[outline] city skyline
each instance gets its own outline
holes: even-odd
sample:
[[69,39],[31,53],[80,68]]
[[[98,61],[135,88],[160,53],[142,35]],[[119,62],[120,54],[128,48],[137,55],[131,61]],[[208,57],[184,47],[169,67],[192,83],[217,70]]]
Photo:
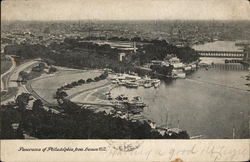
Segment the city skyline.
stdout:
[[107,0],[103,1],[97,0],[93,1],[87,0],[75,0],[71,1],[67,0],[56,1],[46,0],[42,1],[30,0],[21,1],[13,0],[6,0],[2,2],[2,11],[1,20],[21,20],[28,21],[26,20],[47,21],[74,20],[147,20],[250,20],[250,6],[248,1],[244,0],[237,1],[235,0],[223,0],[219,1],[213,0],[210,1],[206,0],[189,0],[191,1],[179,0],[175,1],[171,0],[164,1],[160,0],[138,0],[134,1],[130,0],[127,1],[123,0],[116,1],[112,0]]

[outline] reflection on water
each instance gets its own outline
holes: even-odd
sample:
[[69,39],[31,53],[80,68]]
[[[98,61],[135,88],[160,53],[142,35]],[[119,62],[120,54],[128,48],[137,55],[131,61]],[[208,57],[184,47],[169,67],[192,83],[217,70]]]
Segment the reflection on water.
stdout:
[[179,127],[188,131],[191,136],[201,135],[205,138],[232,138],[232,132],[234,125],[236,129],[236,138],[248,138],[248,129],[249,101],[250,94],[249,91],[249,87],[245,85],[249,82],[244,78],[248,73],[242,65],[217,65],[207,70],[202,68],[190,75],[185,79],[181,79],[170,81],[162,81],[160,87],[156,89],[154,88],[147,88],[140,87],[137,89],[130,89],[123,87],[115,88],[112,92],[114,96],[121,94],[132,96],[140,95],[148,106],[148,107],[144,109],[144,114],[147,118],[151,119],[160,125],[166,125],[170,127]]

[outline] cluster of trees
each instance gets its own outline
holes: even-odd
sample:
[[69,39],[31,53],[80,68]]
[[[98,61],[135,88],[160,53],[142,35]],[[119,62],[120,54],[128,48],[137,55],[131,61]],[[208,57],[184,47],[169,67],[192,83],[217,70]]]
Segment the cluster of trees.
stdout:
[[[42,75],[41,74],[44,72],[45,66],[45,64],[43,63],[38,63],[40,64],[36,66],[32,68],[32,69],[29,73],[24,71],[20,71],[19,76],[21,79],[21,81],[26,82],[28,80],[30,80],[38,77]],[[48,72],[51,73],[53,73],[57,71],[58,70],[54,67],[50,67]]]
[[48,72],[51,73],[55,73],[57,70],[58,69],[54,67],[50,67]]
[[[45,110],[41,100],[37,100],[33,102],[32,110],[26,109],[26,104],[13,104],[3,105],[0,110],[1,112],[1,139],[15,139],[24,138],[23,135],[24,132],[29,135],[41,139],[165,139],[170,138],[174,139],[179,138],[189,138],[188,134],[184,131],[179,134],[174,134],[170,136],[167,134],[163,135],[163,136],[156,131],[153,131],[149,125],[145,122],[134,122],[128,121],[124,119],[119,118],[115,118],[111,115],[106,114],[101,112],[95,114],[92,110],[83,109],[79,106],[67,100],[59,107],[64,110],[64,113],[55,114],[50,111]],[[13,124],[18,125],[14,128]]]
[[95,82],[106,79],[108,75],[108,74],[109,73],[105,72],[103,73],[99,76],[95,77],[94,79],[90,78],[86,79],[87,80],[81,79],[80,79],[77,81],[72,82],[68,84],[57,89],[55,97],[57,99],[63,99],[69,95],[63,90],[65,90],[70,89],[77,86],[87,83],[94,82],[95,80]]
[[36,72],[40,72],[44,71],[44,70],[46,66],[44,63],[39,63],[38,65],[33,67],[32,70],[32,71]]
[[[136,37],[130,40],[135,41],[141,41],[145,42],[137,51],[136,53],[127,54],[128,58],[121,62],[119,62],[118,57],[118,53],[123,52],[122,50],[111,48],[109,44],[103,45],[99,45],[92,42],[82,41],[78,39],[70,38],[65,38],[64,42],[60,43],[52,43],[47,47],[40,45],[28,45],[24,44],[20,45],[9,45],[5,47],[5,54],[14,54],[22,58],[35,58],[40,57],[45,60],[49,60],[49,63],[55,65],[68,67],[73,68],[107,68],[111,69],[116,72],[123,72],[134,71],[134,65],[142,65],[151,61],[152,60],[163,60],[167,55],[171,54],[175,54],[182,62],[187,63],[198,60],[199,56],[194,50],[189,47],[178,48],[175,46],[168,43],[164,40],[157,40],[143,41],[140,37]],[[111,40],[120,40],[115,37]]]
[[149,62],[152,60],[162,60],[168,56],[169,55],[173,54],[177,56],[183,63],[189,63],[195,61],[196,61],[199,59],[199,55],[196,51],[189,47],[182,47],[178,48],[175,46],[166,42],[165,40],[154,40],[152,42],[154,43],[150,44],[145,44],[143,48],[144,52],[145,53],[140,53],[137,57],[139,58],[140,62],[140,64],[144,64]]
[[109,45],[98,45],[93,43],[87,42],[79,42],[74,39],[67,38],[64,42],[59,44],[57,43],[53,43],[46,47],[42,45],[29,45],[25,44],[17,45],[9,45],[5,47],[5,53],[15,55],[23,59],[27,59],[40,57],[50,64],[55,65],[73,68],[109,68],[114,70],[118,72],[120,69],[128,71],[131,70],[132,65],[132,61],[119,62],[118,57],[119,50],[111,48]]

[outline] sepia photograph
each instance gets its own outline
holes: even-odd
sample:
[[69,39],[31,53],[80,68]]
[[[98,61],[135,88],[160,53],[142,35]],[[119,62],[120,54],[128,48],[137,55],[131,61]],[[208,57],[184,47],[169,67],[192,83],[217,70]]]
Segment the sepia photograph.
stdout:
[[[168,142],[181,140],[196,141],[222,139],[232,141],[237,140],[249,142],[250,120],[250,1],[244,0],[105,0],[2,0],[1,5],[1,111],[0,137],[1,141],[58,140],[103,140],[114,149],[126,152],[132,152],[142,146],[145,140],[158,140],[157,146],[161,145],[160,141]],[[42,151],[34,148],[27,148],[20,145],[16,151]],[[114,140],[133,140],[132,144],[122,144]],[[96,149],[91,147],[86,151],[106,151],[106,147]],[[63,151],[58,148],[46,147],[46,151]],[[175,160],[174,156],[168,160]],[[244,149],[249,152],[249,147]]]

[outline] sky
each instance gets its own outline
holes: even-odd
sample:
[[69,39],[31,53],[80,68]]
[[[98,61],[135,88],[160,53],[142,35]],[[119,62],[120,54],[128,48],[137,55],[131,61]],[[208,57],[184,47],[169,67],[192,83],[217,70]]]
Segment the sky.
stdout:
[[92,19],[103,20],[174,20],[178,19],[185,20],[250,20],[250,2],[246,0],[4,0],[1,4],[1,20],[39,20],[43,21],[52,20],[88,20]]

